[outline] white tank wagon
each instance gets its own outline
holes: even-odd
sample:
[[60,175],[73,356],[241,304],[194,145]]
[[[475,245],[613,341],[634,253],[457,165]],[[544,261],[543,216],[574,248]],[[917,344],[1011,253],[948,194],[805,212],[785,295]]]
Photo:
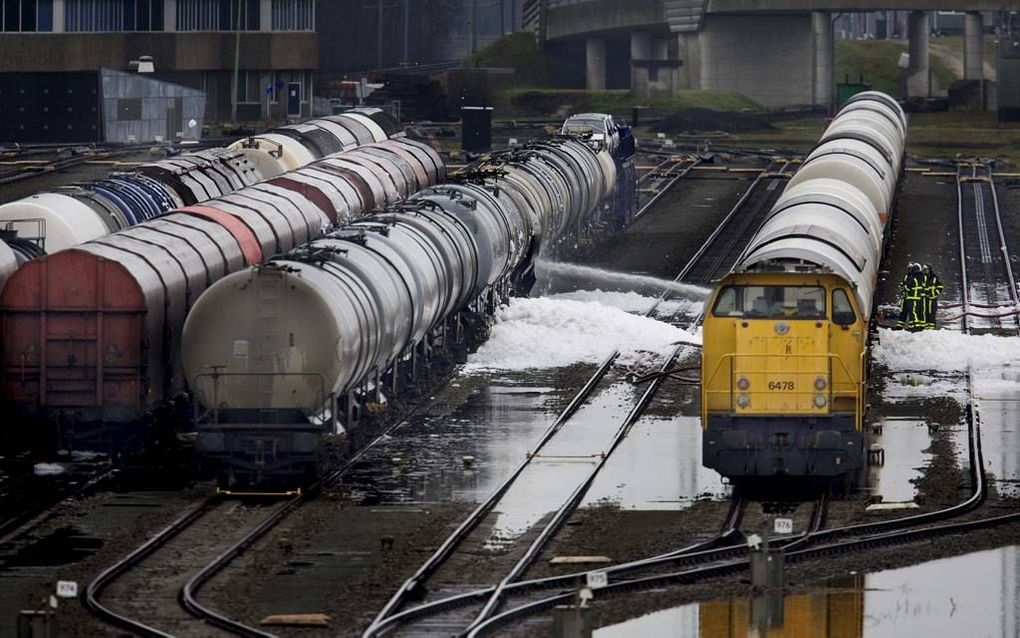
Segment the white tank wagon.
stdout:
[[[420,143],[407,140],[397,121],[380,109],[366,108],[271,130],[266,134],[239,141],[228,148],[207,149],[144,164],[131,172],[113,174],[106,178],[38,194],[0,206],[0,228],[17,232],[20,237],[33,241],[47,253],[54,253],[129,227],[181,207],[194,205],[232,193],[262,181],[305,166],[319,159],[371,144],[400,139],[402,143],[387,149],[376,149],[375,154],[400,153],[419,156],[428,167],[428,173],[415,175],[416,190],[426,183],[435,183],[442,163],[437,161],[433,150]],[[397,187],[393,185],[384,196],[392,196]],[[423,162],[413,162],[416,168]]]
[[292,125],[270,130],[266,133],[247,137],[232,144],[229,149],[243,153],[267,179],[306,165],[317,159],[361,146],[405,136],[399,124],[392,116],[378,108],[360,108],[337,115],[313,119],[297,125]]
[[[331,156],[298,170],[195,205],[185,207],[29,263],[8,278],[0,305],[4,320],[2,372],[8,381],[4,396],[21,415],[47,421],[72,418],[79,423],[103,421],[115,435],[145,432],[156,415],[164,415],[185,397],[179,345],[186,314],[207,288],[226,276],[323,237],[331,229],[357,219],[373,208],[392,206],[446,175],[440,156],[428,146],[399,137]],[[62,335],[60,340],[44,338],[50,333]],[[366,180],[375,180],[379,192]]]
[[600,214],[613,193],[607,184],[615,184],[615,164],[599,161],[602,151],[570,137],[555,137],[484,159],[453,181],[422,190],[401,205],[375,213],[266,264],[230,275],[209,288],[193,307],[185,323],[181,346],[184,372],[197,402],[209,410],[208,420],[199,426],[199,452],[226,468],[220,480],[229,485],[270,480],[300,481],[323,470],[336,447],[322,444],[351,429],[366,403],[385,403],[412,378],[419,358],[439,348],[451,348],[465,314],[488,315],[523,277],[541,244],[556,244],[564,233],[573,237]]
[[859,309],[870,318],[879,264],[885,244],[889,207],[893,200],[905,150],[905,117],[898,104],[886,95],[873,91],[857,95],[833,119],[818,145],[806,159],[804,165],[791,181],[746,249],[737,267],[738,271],[773,267],[777,264],[812,265],[841,276],[852,284]]
[[892,197],[901,168],[905,144],[906,118],[898,104],[889,97],[877,92],[869,91],[855,96],[837,115],[824,133],[819,143],[808,156],[788,185],[788,189],[802,182],[822,177],[837,179],[855,187],[868,197],[882,217],[886,219],[892,203]]

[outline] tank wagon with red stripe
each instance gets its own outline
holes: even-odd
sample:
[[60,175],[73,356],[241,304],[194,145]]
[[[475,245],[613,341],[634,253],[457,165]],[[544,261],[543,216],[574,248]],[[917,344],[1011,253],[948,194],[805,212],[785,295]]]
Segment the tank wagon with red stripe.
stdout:
[[54,253],[155,218],[171,210],[202,203],[302,167],[319,159],[366,145],[405,136],[398,122],[390,115],[376,108],[361,108],[337,115],[274,129],[267,134],[246,138],[227,148],[206,149],[144,164],[129,172],[117,172],[98,180],[63,187],[0,205],[0,228],[5,234],[1,239],[10,246],[7,251],[0,245],[0,286],[24,262],[43,253]]
[[[2,384],[4,397],[22,415],[77,425],[80,432],[102,425],[146,424],[154,415],[164,415],[186,391],[179,363],[180,337],[186,315],[201,293],[222,277],[321,237],[330,227],[348,223],[371,209],[392,205],[407,196],[446,177],[440,156],[426,144],[398,137],[333,155],[261,183],[192,205],[25,264],[9,280],[0,298],[3,339]],[[117,426],[113,431],[119,434],[131,429]]]

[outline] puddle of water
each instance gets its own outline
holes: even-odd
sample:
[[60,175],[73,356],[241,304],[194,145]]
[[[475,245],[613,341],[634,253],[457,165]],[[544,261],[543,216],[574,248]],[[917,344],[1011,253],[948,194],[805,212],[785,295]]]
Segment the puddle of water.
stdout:
[[721,497],[725,495],[725,488],[718,473],[701,465],[702,430],[699,416],[678,416],[671,418],[643,418],[637,423],[600,473],[585,498],[584,505],[591,505],[600,501],[610,500],[625,508],[644,510],[681,510],[691,506],[698,497]]
[[927,638],[970,636],[1020,637],[1020,547],[1012,546],[873,574],[848,576],[815,593],[772,598],[721,600],[687,605],[657,612],[595,631],[596,638],[621,638],[635,636],[702,638],[809,636],[813,638],[898,638],[904,636],[923,636]]
[[8,567],[39,567],[67,565],[81,560],[95,553],[103,544],[102,540],[74,527],[62,527],[42,538],[20,552],[8,563]]
[[[477,502],[489,494],[524,457],[536,439],[551,423],[556,416],[543,408],[552,387],[541,385],[512,385],[511,379],[501,379],[489,384],[468,398],[462,406],[447,416],[413,415],[398,433],[380,445],[362,460],[347,478],[346,483],[356,492],[365,494],[369,504],[393,504],[426,503],[453,500]],[[474,457],[466,464],[464,457]]]
[[927,464],[932,456],[923,452],[929,447],[931,439],[927,425],[924,421],[908,418],[891,417],[882,419],[882,435],[872,435],[871,443],[881,445],[885,450],[886,465],[877,466],[873,465],[869,467],[869,476],[874,494],[881,496],[884,502],[903,502],[912,501],[916,494],[916,488],[911,481],[922,476],[921,468]]
[[[629,409],[635,390],[633,386],[623,383],[610,386],[584,405],[556,435],[522,473],[501,501],[488,549],[498,549],[527,530],[549,512],[557,509],[591,470],[599,454],[603,453]],[[493,452],[502,449],[503,441],[489,440]]]
[[980,408],[985,469],[992,474],[1001,495],[1015,497],[1020,496],[1020,419],[1020,370],[984,371],[981,377],[975,380],[975,394],[978,398]]

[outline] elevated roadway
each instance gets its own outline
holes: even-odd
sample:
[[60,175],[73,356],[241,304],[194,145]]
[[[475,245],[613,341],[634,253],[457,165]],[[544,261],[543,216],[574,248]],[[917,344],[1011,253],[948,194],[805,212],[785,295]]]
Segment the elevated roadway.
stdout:
[[[902,74],[902,87],[909,96],[928,96],[933,90],[928,61],[929,11],[965,11],[964,78],[983,78],[982,11],[1020,10],[1019,0],[660,0],[541,0],[540,34],[550,46],[583,54],[584,83],[589,90],[619,86],[620,66],[629,65],[629,88],[641,96],[671,95],[682,89],[714,89],[739,91],[767,107],[812,104],[831,107],[834,100],[833,63],[834,59],[833,20],[840,13],[870,11],[906,11],[910,65]],[[619,59],[629,51],[629,61]]]

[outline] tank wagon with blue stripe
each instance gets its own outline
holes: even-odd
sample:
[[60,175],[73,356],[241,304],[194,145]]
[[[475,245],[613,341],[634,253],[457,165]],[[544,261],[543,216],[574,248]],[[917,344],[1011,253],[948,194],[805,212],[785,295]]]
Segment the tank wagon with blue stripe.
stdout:
[[22,414],[85,428],[101,424],[117,434],[134,431],[135,424],[145,423],[185,395],[179,352],[180,337],[186,315],[201,294],[219,279],[323,236],[329,229],[356,220],[369,210],[394,205],[404,198],[445,178],[445,167],[439,155],[425,143],[397,137],[328,156],[307,166],[202,202],[176,208],[170,212],[27,263],[9,279],[0,298],[3,339],[3,397]]
[[177,208],[196,204],[231,193],[333,154],[404,135],[395,119],[379,109],[366,108],[273,130],[266,134],[243,139],[227,148],[206,149],[144,164],[129,172],[114,173],[105,178],[38,194],[0,206],[0,227],[36,243],[44,252],[53,253],[135,225]]

